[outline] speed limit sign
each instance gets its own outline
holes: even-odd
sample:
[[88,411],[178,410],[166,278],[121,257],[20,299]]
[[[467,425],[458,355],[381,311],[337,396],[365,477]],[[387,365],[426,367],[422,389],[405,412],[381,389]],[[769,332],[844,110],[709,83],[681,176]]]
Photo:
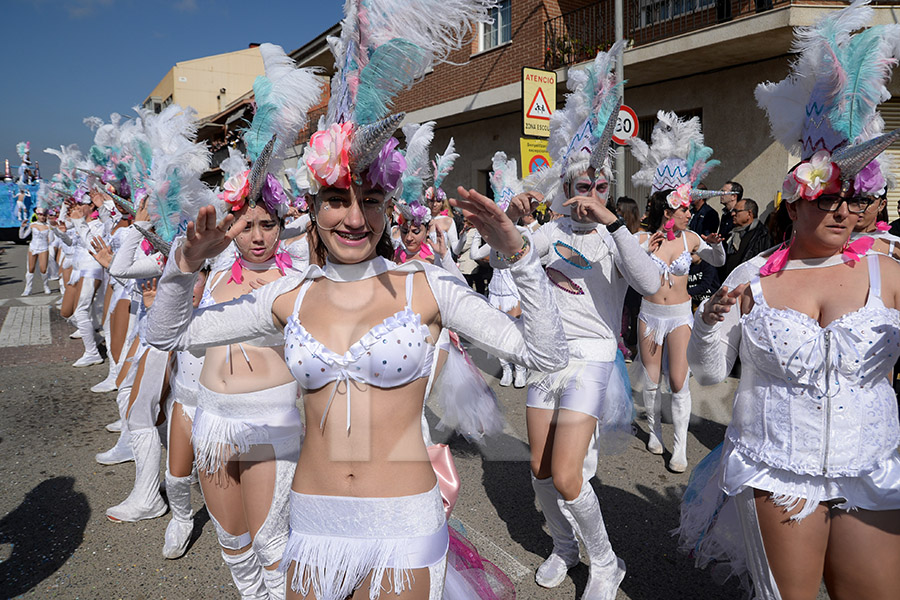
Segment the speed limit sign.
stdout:
[[626,145],[628,140],[638,134],[638,119],[635,111],[626,105],[622,105],[619,112],[612,140],[620,145]]

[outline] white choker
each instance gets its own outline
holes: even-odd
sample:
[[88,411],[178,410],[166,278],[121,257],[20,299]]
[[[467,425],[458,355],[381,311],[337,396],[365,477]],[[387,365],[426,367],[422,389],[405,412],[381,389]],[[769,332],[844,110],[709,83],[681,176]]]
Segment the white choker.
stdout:
[[323,270],[325,277],[332,281],[341,282],[357,281],[377,276],[388,271],[391,265],[388,261],[379,256],[372,259],[358,263],[350,264],[334,263],[327,259]]
[[849,262],[855,262],[851,259],[847,258],[842,254],[830,255],[832,256],[813,258],[789,259],[783,270],[793,270],[819,268],[834,266]]

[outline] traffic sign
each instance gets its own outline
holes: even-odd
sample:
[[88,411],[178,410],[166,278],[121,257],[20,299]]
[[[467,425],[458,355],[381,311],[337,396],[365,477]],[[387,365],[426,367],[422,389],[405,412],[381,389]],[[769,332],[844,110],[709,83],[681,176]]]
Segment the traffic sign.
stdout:
[[613,141],[620,145],[626,145],[628,140],[633,137],[637,136],[639,123],[635,111],[626,105],[622,105],[619,112],[613,137]]
[[556,111],[556,98],[557,76],[555,71],[547,71],[526,67],[522,71],[522,91],[523,133],[526,136],[548,138],[550,134],[549,122],[551,115]]
[[552,162],[547,151],[547,140],[539,139],[520,138],[520,142],[522,179],[533,173],[543,168],[552,166]]

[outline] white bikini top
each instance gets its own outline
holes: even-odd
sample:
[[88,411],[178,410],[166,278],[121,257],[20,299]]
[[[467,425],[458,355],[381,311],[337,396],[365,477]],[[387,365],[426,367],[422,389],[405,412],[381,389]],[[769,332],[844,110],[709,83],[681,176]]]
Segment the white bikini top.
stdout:
[[665,277],[670,288],[674,286],[674,276],[684,276],[688,275],[692,262],[691,253],[688,247],[687,238],[687,234],[682,231],[681,236],[684,244],[684,251],[674,260],[670,263],[667,263],[654,253],[650,253],[651,258],[657,266],[661,276]]

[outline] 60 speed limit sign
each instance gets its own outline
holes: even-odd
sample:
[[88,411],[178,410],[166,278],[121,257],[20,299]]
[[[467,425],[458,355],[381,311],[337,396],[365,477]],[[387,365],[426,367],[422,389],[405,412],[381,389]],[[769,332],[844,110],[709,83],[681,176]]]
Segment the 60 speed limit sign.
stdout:
[[622,105],[619,112],[612,140],[620,145],[626,145],[628,140],[632,137],[636,136],[638,132],[638,119],[635,111],[626,105]]

